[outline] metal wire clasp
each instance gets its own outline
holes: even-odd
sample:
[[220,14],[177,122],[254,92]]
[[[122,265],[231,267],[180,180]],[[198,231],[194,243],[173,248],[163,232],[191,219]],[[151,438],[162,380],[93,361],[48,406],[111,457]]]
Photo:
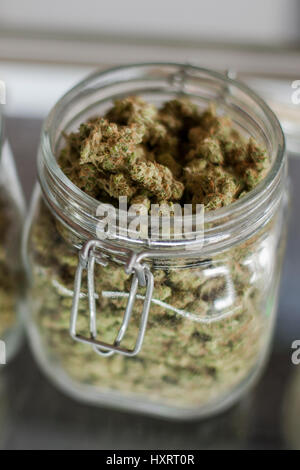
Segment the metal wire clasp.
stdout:
[[[70,325],[70,335],[76,341],[92,345],[95,352],[103,356],[109,356],[115,353],[127,356],[136,356],[140,351],[143,343],[152,296],[154,283],[153,276],[148,266],[140,263],[137,259],[137,255],[133,252],[122,248],[117,250],[114,246],[100,240],[88,240],[79,252],[79,260],[75,276],[73,298]],[[107,255],[112,254],[117,256],[120,252],[122,259],[125,260],[125,272],[132,276],[131,287],[122,323],[116,338],[113,344],[106,343],[97,339],[96,308],[96,304],[94,280],[94,275],[95,261],[105,267],[108,263]],[[146,286],[146,292],[142,310],[139,330],[135,346],[132,350],[121,347],[120,343],[123,339],[127,330],[136,298],[138,286]],[[82,279],[82,275],[85,268],[87,271],[87,280],[90,321],[90,338],[80,335],[76,331],[79,304]],[[97,248],[97,254],[94,252]]]

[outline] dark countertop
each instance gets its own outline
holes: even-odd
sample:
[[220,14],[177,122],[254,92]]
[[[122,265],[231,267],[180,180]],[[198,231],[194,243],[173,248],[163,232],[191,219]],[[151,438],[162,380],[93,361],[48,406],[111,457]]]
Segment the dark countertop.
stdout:
[[[291,419],[295,405],[286,395],[296,374],[300,375],[300,367],[291,364],[291,345],[293,340],[300,339],[300,313],[299,300],[300,252],[298,243],[300,238],[300,160],[290,157],[290,173],[293,184],[292,207],[289,235],[282,279],[278,318],[273,349],[270,360],[263,376],[257,387],[232,409],[214,418],[202,421],[182,422],[170,422],[140,415],[136,415],[109,409],[97,408],[74,401],[55,388],[45,377],[35,364],[26,341],[13,361],[1,370],[1,383],[3,387],[0,410],[0,448],[9,449],[170,449],[239,448],[282,449],[300,445],[295,433],[300,435],[300,422],[292,429]],[[8,119],[7,129],[26,196],[29,200],[35,178],[35,159],[41,124],[40,120],[24,119]]]

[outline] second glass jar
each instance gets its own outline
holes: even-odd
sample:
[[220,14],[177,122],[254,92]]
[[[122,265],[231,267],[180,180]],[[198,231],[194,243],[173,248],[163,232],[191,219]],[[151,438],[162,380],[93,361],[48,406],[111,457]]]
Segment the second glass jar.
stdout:
[[23,292],[23,280],[21,265],[21,237],[24,213],[24,201],[19,181],[17,176],[12,153],[4,131],[4,123],[0,108],[0,338],[1,342],[0,347],[0,363],[9,361],[17,349],[22,335],[19,316],[17,314],[19,304],[20,304]]

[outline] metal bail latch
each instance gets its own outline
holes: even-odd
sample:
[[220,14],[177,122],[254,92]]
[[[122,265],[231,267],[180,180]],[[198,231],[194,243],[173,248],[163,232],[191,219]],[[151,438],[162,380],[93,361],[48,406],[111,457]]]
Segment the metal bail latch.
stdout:
[[[137,355],[140,351],[143,343],[153,291],[154,283],[153,275],[147,265],[138,263],[136,254],[128,250],[118,248],[118,251],[114,246],[100,240],[88,240],[79,252],[79,260],[75,276],[73,298],[70,323],[70,335],[76,341],[91,345],[96,353],[103,356],[109,356],[115,353],[131,357]],[[103,254],[113,254],[117,255],[121,251],[126,256],[127,262],[125,266],[125,272],[132,275],[131,287],[122,323],[116,338],[113,344],[106,343],[97,339],[96,308],[96,304],[94,280],[94,271],[96,258],[98,263],[104,266],[108,264],[107,258]],[[142,310],[139,330],[135,346],[132,350],[121,347],[120,343],[123,339],[127,330],[132,313],[137,294],[138,286],[146,287],[146,292]],[[87,270],[87,281],[90,319],[90,338],[82,336],[76,332],[79,302],[81,296],[81,292],[82,275],[84,270]],[[95,257],[95,249],[97,248],[97,254]]]

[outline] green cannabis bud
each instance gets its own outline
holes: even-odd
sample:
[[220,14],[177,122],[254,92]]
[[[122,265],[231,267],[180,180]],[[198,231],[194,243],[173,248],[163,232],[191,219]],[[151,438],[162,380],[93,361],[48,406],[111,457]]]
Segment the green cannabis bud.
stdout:
[[267,151],[251,138],[247,141],[237,131],[228,117],[218,116],[213,105],[201,112],[196,105],[185,99],[178,99],[167,102],[159,109],[135,96],[116,101],[104,117],[94,118],[81,125],[79,131],[66,136],[66,145],[59,156],[59,164],[71,181],[88,194],[101,201],[109,199],[115,205],[119,196],[127,196],[130,204],[139,193],[147,194],[147,201],[151,203],[169,202],[204,204],[207,210],[213,210],[230,204],[241,197],[258,184],[268,170],[270,163]]

